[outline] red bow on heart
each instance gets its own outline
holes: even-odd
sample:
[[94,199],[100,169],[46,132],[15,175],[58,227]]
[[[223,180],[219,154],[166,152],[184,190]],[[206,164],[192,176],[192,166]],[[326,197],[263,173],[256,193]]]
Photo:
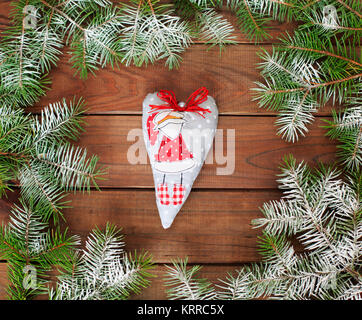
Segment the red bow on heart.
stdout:
[[176,111],[181,111],[196,112],[204,118],[206,117],[202,114],[206,112],[210,113],[212,112],[208,109],[200,107],[199,105],[207,100],[208,91],[205,87],[201,87],[193,93],[189,97],[184,107],[179,106],[175,96],[174,92],[166,90],[162,90],[157,93],[157,96],[162,100],[166,102],[166,104],[160,105],[150,105],[152,112],[159,110],[168,109],[172,109]]

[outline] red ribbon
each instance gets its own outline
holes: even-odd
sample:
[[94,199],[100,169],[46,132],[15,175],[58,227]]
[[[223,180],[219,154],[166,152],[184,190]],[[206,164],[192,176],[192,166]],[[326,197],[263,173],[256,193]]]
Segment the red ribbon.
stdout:
[[158,110],[171,109],[178,111],[182,111],[195,112],[204,117],[203,113],[207,112],[210,113],[212,112],[209,109],[200,107],[199,105],[207,100],[208,91],[205,87],[201,87],[193,93],[190,96],[187,100],[186,105],[183,107],[179,106],[176,98],[174,92],[166,90],[161,90],[156,94],[160,99],[166,102],[166,104],[160,105],[150,105],[151,109],[150,113]]

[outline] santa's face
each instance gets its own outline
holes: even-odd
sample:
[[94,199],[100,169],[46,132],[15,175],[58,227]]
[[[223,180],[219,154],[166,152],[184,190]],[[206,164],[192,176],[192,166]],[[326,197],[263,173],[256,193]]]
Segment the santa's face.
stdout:
[[184,116],[182,113],[178,112],[168,112],[166,113],[162,112],[159,117],[155,117],[157,129],[166,136],[170,139],[173,140],[177,138],[180,134],[182,129],[183,124],[185,123]]

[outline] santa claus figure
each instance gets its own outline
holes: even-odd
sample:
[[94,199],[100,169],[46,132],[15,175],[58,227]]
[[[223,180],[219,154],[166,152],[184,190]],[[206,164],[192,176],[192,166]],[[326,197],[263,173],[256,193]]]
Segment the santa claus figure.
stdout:
[[173,92],[168,90],[162,90],[147,95],[143,103],[143,110],[142,123],[144,140],[151,164],[156,192],[156,201],[163,228],[169,228],[189,195],[193,184],[211,147],[216,129],[218,112],[214,99],[208,95],[208,91],[205,87],[201,87],[190,95],[186,102],[179,102]]
[[[182,172],[192,168],[195,164],[192,153],[188,149],[182,137],[182,130],[183,126],[186,121],[184,113],[176,111],[169,110],[167,111],[163,111],[150,115],[147,122],[147,128],[151,147],[155,149],[153,153],[154,155],[154,168],[164,174],[162,183],[157,185],[157,191],[161,204],[167,205],[172,204],[177,205],[182,203],[185,190],[182,184]],[[176,174],[179,173],[179,183],[174,183],[173,188],[173,192],[172,203],[170,200],[166,178],[166,174]]]

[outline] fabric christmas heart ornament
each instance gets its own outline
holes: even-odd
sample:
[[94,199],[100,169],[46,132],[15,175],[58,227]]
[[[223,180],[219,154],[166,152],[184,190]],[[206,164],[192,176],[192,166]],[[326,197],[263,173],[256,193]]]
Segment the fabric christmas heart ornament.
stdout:
[[165,229],[170,227],[177,214],[186,200],[191,190],[193,184],[201,169],[207,155],[212,145],[218,122],[218,110],[214,99],[208,93],[207,88],[200,88],[191,95],[186,102],[177,102],[173,91],[162,90],[152,94],[148,94],[143,103],[143,115],[142,122],[144,138],[153,173],[156,195],[156,201],[162,225]]

